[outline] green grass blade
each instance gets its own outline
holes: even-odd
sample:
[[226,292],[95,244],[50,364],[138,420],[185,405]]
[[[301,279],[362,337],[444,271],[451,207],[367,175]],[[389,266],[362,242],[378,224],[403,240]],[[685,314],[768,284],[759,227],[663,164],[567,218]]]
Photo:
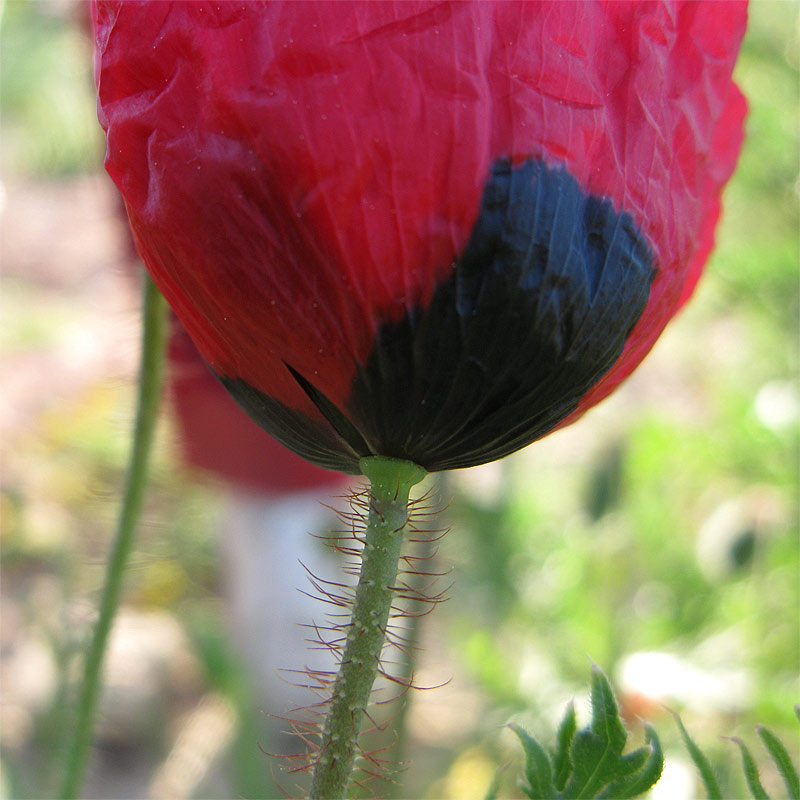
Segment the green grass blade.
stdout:
[[505,769],[505,766],[498,768],[483,800],[498,800],[499,792],[503,773]]
[[737,737],[731,737],[731,741],[735,743],[739,748],[742,757],[743,767],[748,787],[755,800],[770,800],[769,797],[760,781],[758,768],[752,756],[743,741]]
[[782,776],[788,791],[788,796],[794,800],[800,800],[800,779],[796,770],[785,747],[775,735],[763,726],[758,726],[756,730],[764,745],[769,752]]
[[679,729],[685,745],[692,759],[700,774],[708,796],[709,800],[722,800],[722,794],[719,785],[708,760],[696,744],[691,738],[685,728],[680,718],[677,714],[673,714]]

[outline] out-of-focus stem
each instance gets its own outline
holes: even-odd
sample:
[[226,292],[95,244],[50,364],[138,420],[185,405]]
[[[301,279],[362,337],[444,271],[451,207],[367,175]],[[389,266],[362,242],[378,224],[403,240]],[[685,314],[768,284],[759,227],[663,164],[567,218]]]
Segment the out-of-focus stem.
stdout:
[[149,277],[144,275],[142,349],[135,428],[133,442],[116,534],[108,563],[97,621],[87,653],[82,685],[78,702],[77,718],[70,745],[64,779],[59,796],[67,800],[77,797],[81,787],[92,739],[93,724],[101,683],[102,663],[114,616],[119,604],[125,568],[132,546],[145,488],[149,458],[161,392],[167,321],[167,304]]
[[[419,592],[420,598],[407,600],[408,623],[404,631],[404,645],[401,656],[401,665],[397,678],[399,685],[411,687],[414,676],[415,663],[421,634],[421,625],[426,610],[422,592],[424,581],[422,575],[412,574],[408,577],[412,592]],[[395,743],[389,752],[392,759],[399,765],[403,765],[406,760],[408,739],[407,720],[412,695],[409,690],[400,699],[400,706],[394,719]],[[435,548],[435,537],[423,537],[418,544],[418,549],[415,553],[415,558],[424,563],[429,563],[434,556]],[[391,796],[399,798],[404,796],[401,784],[397,781],[391,788]]]
[[311,800],[338,800],[345,797],[356,756],[358,739],[364,714],[378,670],[381,652],[386,636],[386,628],[394,595],[393,591],[404,537],[403,533],[409,517],[408,502],[410,488],[424,478],[424,470],[411,462],[379,457],[370,457],[361,460],[362,473],[370,480],[370,502],[360,576],[341,664],[334,684],[330,708],[323,729],[320,754],[312,777]]

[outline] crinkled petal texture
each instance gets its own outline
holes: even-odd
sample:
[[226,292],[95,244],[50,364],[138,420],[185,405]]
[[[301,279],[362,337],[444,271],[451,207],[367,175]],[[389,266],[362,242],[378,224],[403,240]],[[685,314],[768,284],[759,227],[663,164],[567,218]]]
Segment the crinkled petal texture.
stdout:
[[360,457],[370,454],[407,458],[430,470],[474,465],[508,454],[577,416],[610,392],[639,363],[695,284],[712,245],[721,189],[733,170],[741,142],[745,103],[730,77],[747,16],[743,3],[476,2],[472,3],[371,2],[143,3],[98,0],[95,10],[99,115],[108,135],[107,168],[125,199],[140,254],[206,360],[250,416],[292,449],[322,466],[356,473]]

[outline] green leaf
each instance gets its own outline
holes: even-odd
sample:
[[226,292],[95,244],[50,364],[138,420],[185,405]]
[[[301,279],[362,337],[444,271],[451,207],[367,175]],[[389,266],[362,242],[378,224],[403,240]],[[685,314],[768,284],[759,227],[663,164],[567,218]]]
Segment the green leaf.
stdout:
[[638,757],[634,760],[640,765],[627,776],[619,778],[607,786],[598,797],[603,798],[633,798],[650,789],[660,778],[663,768],[664,761],[663,752],[658,738],[654,729],[647,723],[645,745],[624,758],[629,759],[630,763],[634,762],[633,755]]
[[756,730],[764,745],[769,752],[782,776],[787,788],[789,796],[793,800],[800,800],[800,780],[797,772],[791,761],[790,757],[784,746],[776,736],[763,726],[758,726]]
[[568,706],[558,731],[556,751],[550,758],[542,746],[519,726],[510,725],[521,741],[526,756],[525,779],[521,789],[531,800],[564,800],[568,798],[612,798],[619,800],[636,797],[653,786],[660,776],[663,766],[663,754],[655,731],[647,725],[645,745],[623,756],[628,735],[621,721],[617,704],[607,678],[598,668],[592,668],[592,719],[589,726],[576,732],[576,719],[573,704]]
[[597,667],[592,668],[592,719],[589,727],[578,732],[573,739],[570,754],[573,770],[563,792],[564,798],[584,798],[596,796],[606,784],[620,776],[620,762],[627,735],[619,717],[619,713],[613,693],[607,679]]
[[682,736],[683,740],[692,759],[699,771],[708,796],[709,800],[722,800],[722,794],[719,785],[708,760],[699,748],[691,738],[685,728],[680,718],[677,714],[673,714]]
[[749,789],[755,800],[769,800],[769,796],[764,789],[760,781],[758,768],[752,756],[743,741],[737,737],[731,737],[731,741],[738,745],[740,750],[746,779]]
[[570,757],[570,749],[577,727],[574,703],[570,703],[567,707],[563,718],[558,730],[556,751],[553,760],[554,784],[557,791],[563,791],[572,768]]
[[556,797],[556,791],[553,785],[551,764],[548,755],[538,742],[523,729],[514,723],[508,726],[514,731],[520,740],[526,757],[525,776],[527,786],[523,783],[520,788],[531,800],[546,800]]
[[[627,737],[611,687],[603,672],[593,666],[591,699],[592,719],[588,726],[578,731],[574,707],[569,703],[558,730],[556,747],[551,756],[534,738],[517,725],[511,725],[521,742],[526,756],[525,778],[527,782],[520,787],[531,800],[570,800],[580,798],[594,798],[598,800],[626,800],[640,795],[650,789],[660,778],[664,761],[661,745],[653,728],[648,724],[645,731],[645,745],[624,755]],[[785,747],[776,736],[761,725],[756,730],[784,779],[791,800],[800,800],[800,779]],[[709,761],[689,735],[679,716],[674,714],[683,741],[700,774],[709,800],[722,800],[722,793]],[[734,736],[731,740],[738,746],[748,787],[755,800],[770,800],[761,782],[758,767],[746,745]],[[800,721],[800,705],[794,709]],[[486,800],[495,800],[496,791]]]

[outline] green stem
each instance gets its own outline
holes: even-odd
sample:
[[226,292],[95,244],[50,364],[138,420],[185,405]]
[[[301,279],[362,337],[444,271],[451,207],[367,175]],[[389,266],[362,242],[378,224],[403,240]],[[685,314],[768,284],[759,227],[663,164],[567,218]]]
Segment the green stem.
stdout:
[[380,457],[368,457],[360,461],[362,471],[370,481],[370,502],[360,576],[341,664],[333,688],[331,703],[322,733],[320,755],[314,770],[310,795],[313,800],[339,800],[345,797],[356,755],[358,735],[377,672],[394,594],[393,590],[403,541],[403,532],[409,517],[408,502],[410,488],[424,478],[424,470],[411,462]]
[[148,462],[161,392],[164,346],[166,336],[167,306],[160,293],[149,277],[145,275],[143,307],[142,352],[134,437],[118,525],[107,569],[98,618],[86,657],[84,676],[78,703],[77,718],[69,750],[65,776],[59,796],[67,800],[77,797],[82,784],[92,738],[93,721],[101,686],[101,672],[104,654],[113,619],[119,604],[125,567],[132,548],[137,521],[141,507],[146,480]]

